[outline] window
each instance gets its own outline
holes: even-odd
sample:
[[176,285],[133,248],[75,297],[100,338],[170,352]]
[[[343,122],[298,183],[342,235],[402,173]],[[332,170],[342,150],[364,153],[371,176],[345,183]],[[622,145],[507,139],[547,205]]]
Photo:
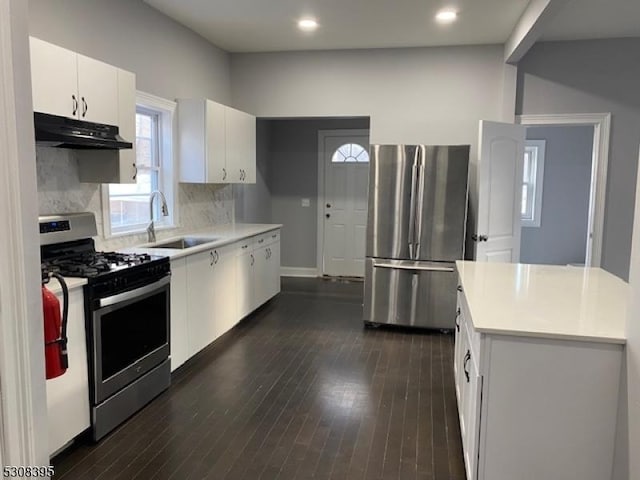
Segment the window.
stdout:
[[173,226],[173,183],[172,126],[175,103],[145,94],[139,93],[137,98],[136,121],[136,135],[135,142],[137,175],[135,184],[109,184],[106,189],[107,193],[103,203],[106,207],[104,212],[106,236],[144,231],[150,222],[149,209],[150,194],[156,190],[162,191],[167,199],[170,215],[166,217],[161,215],[160,209],[161,201],[154,202],[154,220],[157,227]]
[[332,162],[335,163],[355,162],[364,163],[369,162],[369,154],[362,146],[354,143],[349,143],[341,146],[335,151],[332,157]]
[[531,227],[539,227],[541,220],[542,197],[544,170],[545,144],[545,140],[527,140],[525,146],[523,176],[521,213],[522,217],[522,226]]

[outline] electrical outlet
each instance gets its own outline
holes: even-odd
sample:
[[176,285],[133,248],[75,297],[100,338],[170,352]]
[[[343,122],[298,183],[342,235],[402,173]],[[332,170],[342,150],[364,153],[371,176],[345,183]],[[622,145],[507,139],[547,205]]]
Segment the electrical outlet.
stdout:
[[302,207],[310,207],[310,199],[308,198],[302,198],[301,203]]

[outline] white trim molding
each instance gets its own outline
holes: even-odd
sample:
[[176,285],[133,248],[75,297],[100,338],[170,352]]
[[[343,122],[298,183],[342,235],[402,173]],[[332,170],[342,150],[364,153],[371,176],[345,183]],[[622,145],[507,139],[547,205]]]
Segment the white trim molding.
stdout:
[[48,459],[43,326],[40,286],[37,192],[29,57],[28,20],[28,4],[20,0],[0,0],[0,216],[4,226],[0,251],[0,414],[1,421],[0,444],[2,462],[6,465],[25,466],[48,465]]
[[529,126],[539,126],[543,125],[554,126],[594,126],[592,167],[591,178],[592,178],[589,205],[589,216],[586,261],[586,266],[600,267],[602,259],[602,248],[604,232],[604,221],[606,198],[607,174],[609,159],[609,150],[611,123],[611,113],[576,113],[572,114],[541,114],[521,115],[516,117],[517,123]]
[[316,261],[318,276],[324,275],[324,262],[323,258],[324,248],[324,223],[325,185],[324,145],[326,137],[342,136],[346,137],[357,136],[366,136],[370,137],[370,129],[334,129],[332,130],[327,129],[323,130],[318,130],[318,143],[317,147],[318,153],[318,164],[317,162],[318,174],[317,207],[317,259]]
[[282,277],[304,277],[315,278],[321,276],[321,275],[316,268],[300,267],[290,267],[282,266],[280,270]]

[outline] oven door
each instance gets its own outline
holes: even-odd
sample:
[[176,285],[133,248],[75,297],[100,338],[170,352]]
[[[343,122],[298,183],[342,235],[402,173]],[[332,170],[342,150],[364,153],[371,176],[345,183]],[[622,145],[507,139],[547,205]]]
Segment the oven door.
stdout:
[[94,382],[92,394],[96,405],[101,402],[153,368],[169,357],[170,276],[166,276],[155,283],[99,300],[97,309],[92,312],[93,368]]

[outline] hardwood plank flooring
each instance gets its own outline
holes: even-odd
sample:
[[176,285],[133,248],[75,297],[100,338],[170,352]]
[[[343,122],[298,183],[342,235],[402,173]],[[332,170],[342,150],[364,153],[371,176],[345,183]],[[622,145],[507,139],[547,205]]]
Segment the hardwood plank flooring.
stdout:
[[58,480],[204,479],[231,480],[283,479],[460,480],[465,479],[453,378],[453,335],[383,328],[365,329],[362,322],[362,283],[309,279],[283,279],[283,292],[175,372],[169,389],[98,444],[79,441],[53,460]]

